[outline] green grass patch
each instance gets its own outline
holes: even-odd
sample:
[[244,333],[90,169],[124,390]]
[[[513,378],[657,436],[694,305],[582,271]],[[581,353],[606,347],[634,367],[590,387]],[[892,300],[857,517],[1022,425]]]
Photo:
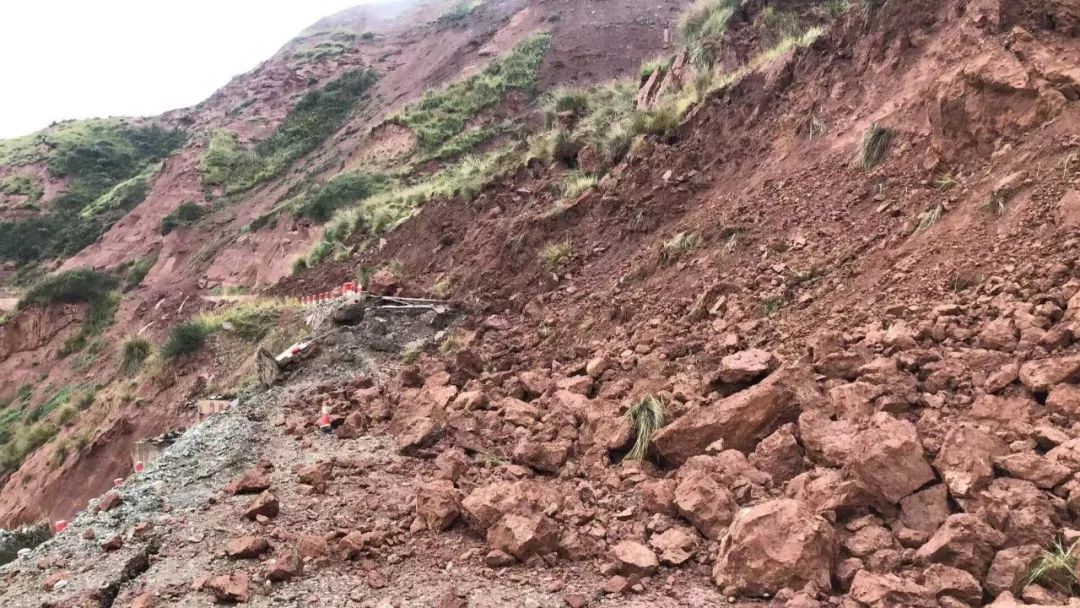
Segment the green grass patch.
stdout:
[[152,346],[148,339],[136,336],[125,341],[122,352],[122,361],[121,366],[124,371],[130,374],[137,373],[142,367],[145,362],[152,354]]
[[23,195],[28,197],[26,201],[32,204],[37,203],[41,198],[44,191],[39,181],[36,176],[25,174],[15,174],[7,177],[0,181],[0,193],[11,195]]
[[53,199],[48,213],[10,222],[0,222],[0,258],[26,263],[76,253],[95,240],[146,197],[150,182],[160,169],[159,162],[186,142],[185,132],[152,126],[134,127],[120,120],[93,120],[63,123],[29,137],[0,143],[0,158],[14,159],[12,163],[45,162],[51,177],[67,179],[67,190]]
[[202,349],[210,332],[207,328],[200,323],[193,321],[189,321],[173,327],[162,350],[162,358],[167,360],[174,359],[190,355]]
[[339,174],[300,198],[295,202],[293,207],[296,215],[310,218],[319,222],[327,222],[337,210],[343,207],[354,205],[364,199],[384,190],[389,180],[384,176],[357,171]]
[[93,300],[88,308],[86,317],[78,333],[66,340],[60,351],[61,356],[65,356],[81,350],[95,337],[100,335],[113,321],[122,298],[121,292],[113,290],[107,293],[104,297]]
[[147,257],[138,259],[131,263],[127,269],[124,281],[124,292],[129,291],[141,285],[146,276],[152,268],[157,263],[157,254],[156,253]]
[[160,234],[165,235],[179,228],[191,226],[204,216],[205,212],[204,208],[195,203],[189,201],[183,203],[178,207],[162,219],[160,226]]
[[515,89],[535,93],[535,86],[540,66],[550,46],[550,34],[545,33],[536,35],[520,43],[503,58],[493,61],[480,73],[436,91],[426,93],[420,100],[404,109],[394,120],[411,129],[417,137],[421,151],[430,152],[435,150],[465,129],[468,122],[475,117],[484,109],[500,101],[507,92]]
[[118,279],[111,274],[87,268],[79,269],[51,274],[35,283],[23,296],[18,306],[21,310],[33,305],[46,306],[57,303],[71,303],[92,302],[106,298],[110,292],[116,289],[119,283]]
[[[210,162],[212,180],[222,179],[228,193],[242,192],[281,174],[296,160],[318,146],[343,125],[365,97],[377,80],[376,71],[366,69],[357,69],[346,73],[320,89],[308,92],[301,98],[271,136],[255,145],[252,154],[235,150],[220,151],[233,145],[219,140],[219,158]],[[206,155],[214,152],[213,137]],[[204,172],[208,166],[204,156]]]
[[739,0],[696,0],[679,18],[678,33],[689,54],[690,59],[697,65],[710,66],[715,62],[717,52],[720,48],[730,22],[740,4]]

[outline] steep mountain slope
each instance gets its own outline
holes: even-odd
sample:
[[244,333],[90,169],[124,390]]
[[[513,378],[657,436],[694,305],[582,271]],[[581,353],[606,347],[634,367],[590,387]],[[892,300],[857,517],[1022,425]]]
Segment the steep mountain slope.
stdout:
[[[288,80],[263,81],[255,104],[277,121],[214,122],[198,109],[166,116],[164,126],[203,125],[265,142],[246,155],[218,133],[224,179],[206,184],[201,140],[167,159],[154,191],[170,176],[218,202],[192,226],[166,235],[144,285],[121,300],[110,338],[152,320],[154,342],[197,309],[215,333],[209,346],[141,373],[142,395],[168,405],[239,384],[253,316],[278,326],[282,348],[300,323],[292,304],[268,296],[309,295],[360,278],[373,293],[449,297],[465,316],[446,330],[434,316],[404,330],[386,314],[371,310],[358,328],[331,329],[323,351],[281,390],[243,392],[239,405],[190,431],[154,465],[80,515],[71,529],[2,571],[7,604],[201,605],[211,598],[265,605],[304,601],[343,605],[699,605],[743,601],[788,606],[1065,605],[1076,588],[1072,547],[1080,513],[1078,433],[1080,157],[1080,3],[919,0],[907,3],[703,2],[693,4],[500,2],[455,4],[431,24],[390,26],[373,36],[385,65],[346,52],[316,80],[322,91],[349,69],[373,67],[382,74],[342,127],[300,155],[273,145],[298,114],[268,101]],[[11,476],[0,500],[14,522],[30,520],[39,495],[53,501],[47,516],[66,515],[128,469],[114,447],[185,416],[145,404],[117,406],[91,449],[49,473],[43,449]],[[3,327],[12,373],[33,375],[29,358],[77,334],[99,297],[72,306],[27,307]],[[152,195],[64,267],[113,267],[159,232],[169,188]],[[254,310],[193,303],[212,287],[269,286]],[[322,23],[354,33],[372,26],[349,12]],[[570,81],[588,87],[531,101],[535,88]],[[683,7],[678,44],[637,73],[638,64],[661,51]],[[243,104],[235,82],[206,105]],[[622,41],[639,27],[650,34],[633,57]],[[337,431],[321,435],[315,420],[325,406]],[[282,50],[283,63],[309,47],[306,36]],[[629,83],[588,86],[630,71]],[[74,565],[97,555],[101,564],[72,574]],[[265,181],[259,172],[281,164],[289,168]]]
[[[405,2],[375,16],[361,7],[321,21],[253,71],[239,77],[202,104],[153,119],[75,122],[53,126],[38,135],[3,143],[4,223],[19,240],[4,239],[7,279],[25,285],[57,262],[60,273],[88,267],[122,275],[127,286],[92,332],[84,332],[89,306],[77,302],[44,309],[35,307],[11,316],[0,329],[0,403],[5,411],[6,480],[0,503],[0,523],[67,516],[129,467],[126,456],[133,442],[193,421],[185,398],[234,388],[252,368],[219,361],[228,372],[219,374],[211,360],[185,361],[133,375],[121,369],[123,343],[136,334],[160,345],[173,327],[212,304],[203,298],[261,288],[287,276],[321,236],[325,210],[305,211],[299,205],[335,176],[378,171],[381,184],[419,179],[434,166],[454,167],[481,138],[450,156],[418,165],[419,152],[406,147],[375,168],[365,151],[383,146],[382,124],[427,92],[470,76],[541,34],[549,39],[506,91],[520,87],[520,104],[556,82],[588,82],[636,71],[641,61],[658,53],[679,2],[649,3],[634,1],[616,3],[502,2],[469,3],[463,13],[456,2]],[[62,408],[71,395],[83,395],[93,406],[84,423],[62,424],[37,419]],[[599,30],[621,46],[585,45]],[[69,148],[83,164],[70,171],[60,164]],[[86,176],[93,189],[73,191],[71,175]],[[53,233],[65,237],[43,251],[39,236]],[[147,134],[165,142],[140,153]],[[361,194],[349,189],[335,205],[351,202]],[[49,225],[79,227],[73,238]],[[501,91],[474,109],[479,114],[502,95]],[[65,346],[75,335],[79,349]],[[504,120],[511,132],[521,124]],[[97,472],[86,480],[86,467]],[[153,408],[130,407],[153,402]]]

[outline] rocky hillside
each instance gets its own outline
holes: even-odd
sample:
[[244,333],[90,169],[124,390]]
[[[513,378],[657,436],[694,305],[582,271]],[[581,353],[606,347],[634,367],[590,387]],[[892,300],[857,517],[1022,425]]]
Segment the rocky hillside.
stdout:
[[[5,605],[203,605],[207,602],[392,606],[760,605],[849,608],[1077,605],[1080,474],[1080,238],[1080,3],[977,0],[818,2],[461,2],[376,22],[351,11],[327,20],[197,108],[109,127],[125,165],[88,185],[67,151],[71,125],[2,151],[23,176],[4,222],[41,221],[70,212],[116,220],[102,237],[81,249],[19,259],[12,281],[30,284],[0,335],[13,396],[4,410],[15,454],[0,503],[11,523],[67,517],[95,497],[65,531],[0,570]],[[368,300],[299,309],[292,297],[325,291],[358,280],[374,295],[443,299],[458,312],[409,318]],[[239,400],[186,432],[142,473],[131,475],[126,451],[134,440],[194,421],[187,402],[225,391]],[[264,391],[250,384],[252,346],[282,347],[313,334],[320,349],[280,385]],[[143,202],[119,202],[132,181],[150,184]],[[61,271],[34,282],[34,261]],[[152,259],[140,272],[119,253]],[[68,382],[59,394],[37,377]],[[325,407],[332,433],[317,428]]]

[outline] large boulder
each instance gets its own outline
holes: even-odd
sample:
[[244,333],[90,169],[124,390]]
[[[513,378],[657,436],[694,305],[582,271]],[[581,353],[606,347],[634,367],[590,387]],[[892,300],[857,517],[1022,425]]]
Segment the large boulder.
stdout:
[[1022,384],[1032,392],[1038,394],[1045,394],[1054,386],[1063,383],[1077,383],[1080,379],[1080,354],[1062,357],[1029,361],[1021,366],[1019,378]]
[[760,442],[753,452],[749,457],[749,462],[756,468],[770,475],[775,484],[782,484],[805,471],[803,452],[794,434],[794,424],[786,424]]
[[923,564],[939,563],[966,571],[979,580],[983,579],[996,553],[996,549],[1004,543],[1005,536],[974,515],[963,513],[950,516],[926,543],[916,552],[916,559]]
[[773,373],[762,382],[710,405],[690,411],[656,433],[653,438],[653,447],[665,461],[680,464],[695,455],[703,453],[710,444],[722,439],[725,448],[739,450],[745,453],[752,451],[759,442],[784,424],[794,421],[798,417],[801,400],[817,394],[816,385],[805,368],[785,368]]
[[714,581],[728,594],[739,594],[757,596],[774,593],[784,588],[798,589],[811,583],[824,590],[831,589],[831,573],[837,550],[837,544],[832,526],[800,501],[789,499],[780,499],[762,503],[742,511],[736,516],[727,535],[723,540],[713,573]]
[[655,573],[659,565],[656,554],[648,547],[641,543],[634,541],[623,541],[612,547],[612,555],[618,571],[623,575],[641,577],[648,576]]
[[926,535],[925,538],[934,533],[949,516],[950,512],[947,489],[944,485],[938,484],[910,495],[901,500],[900,505],[899,521],[907,528],[918,531]]
[[730,492],[718,483],[714,477],[702,470],[692,470],[680,478],[674,494],[674,503],[678,513],[697,528],[702,535],[710,539],[718,539],[726,531],[735,513],[738,509],[738,505]]
[[997,552],[985,577],[984,584],[987,592],[994,596],[1007,592],[1019,594],[1029,578],[1031,570],[1037,560],[1043,551],[1041,547],[1033,544],[1006,548]]
[[753,382],[764,377],[777,367],[778,361],[773,353],[760,349],[749,349],[723,357],[714,381],[726,384],[743,384]]
[[874,495],[891,503],[897,502],[935,479],[934,472],[926,461],[915,426],[909,422],[897,419],[884,412],[873,415],[871,419],[872,426],[855,436],[845,468],[849,475]]
[[483,533],[504,515],[513,511],[552,513],[558,509],[562,501],[557,491],[546,485],[526,480],[520,481],[500,481],[475,488],[462,502],[462,509],[470,526],[478,532]]
[[450,528],[460,515],[461,494],[450,481],[440,480],[424,484],[419,488],[416,498],[416,514],[430,530],[442,531]]
[[965,425],[952,428],[945,436],[938,454],[933,464],[942,477],[951,494],[955,497],[965,497],[986,487],[993,478],[993,464],[995,459],[1009,453],[1009,448],[1002,440],[991,434],[972,426]]
[[545,555],[556,551],[558,547],[559,533],[557,524],[549,517],[540,513],[511,513],[504,516],[488,529],[487,540],[492,549],[502,551],[522,561],[534,555]]
[[869,608],[937,608],[938,604],[928,588],[893,574],[882,574],[872,573],[866,570],[861,570],[856,573],[849,592],[849,597],[860,605]]

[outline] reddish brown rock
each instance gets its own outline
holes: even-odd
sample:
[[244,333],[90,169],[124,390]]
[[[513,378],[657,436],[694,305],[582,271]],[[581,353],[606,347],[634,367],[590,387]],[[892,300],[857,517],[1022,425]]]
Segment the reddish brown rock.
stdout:
[[1080,385],[1070,384],[1058,384],[1051,388],[1045,404],[1048,411],[1061,414],[1074,419],[1080,417]]
[[308,465],[299,468],[297,471],[298,478],[301,483],[312,486],[315,490],[321,493],[325,492],[329,483],[333,476],[334,464],[330,462],[322,462],[314,464]]
[[853,479],[857,481],[873,495],[891,503],[895,503],[935,479],[934,472],[927,463],[914,425],[904,420],[899,420],[883,412],[874,415],[871,420],[872,426],[858,434],[852,442],[852,447],[845,469]]
[[340,439],[355,439],[361,437],[364,433],[367,427],[367,419],[362,412],[352,412],[346,416],[342,423],[335,429],[335,435]]
[[678,484],[673,478],[647,481],[639,485],[642,496],[642,506],[648,513],[658,513],[673,517],[678,514],[675,504],[675,490]]
[[629,580],[620,575],[615,575],[608,580],[603,586],[602,591],[608,594],[615,595],[621,594],[626,592],[630,585]]
[[937,608],[937,603],[929,589],[912,581],[893,574],[876,574],[863,569],[855,575],[849,594],[850,598],[867,608]]
[[354,559],[362,553],[366,545],[366,540],[364,534],[358,531],[352,531],[347,534],[338,541],[338,549],[344,559]]
[[923,584],[937,597],[949,596],[960,600],[968,605],[974,606],[980,604],[983,596],[983,590],[978,581],[969,572],[940,564],[932,564],[923,571]]
[[1037,545],[1024,545],[1002,549],[996,553],[984,581],[987,592],[994,596],[1007,592],[1018,594],[1027,582],[1032,568],[1042,552],[1042,548]]
[[693,470],[682,476],[674,494],[674,503],[680,515],[687,519],[705,537],[711,539],[719,539],[726,531],[738,507],[731,493],[706,472],[698,470]]
[[901,500],[899,519],[902,524],[910,529],[920,531],[928,536],[934,533],[949,516],[948,493],[944,485],[939,484],[910,495]]
[[42,588],[47,591],[52,591],[63,582],[65,583],[71,580],[72,576],[70,572],[66,571],[59,571],[51,574],[43,581]]
[[1033,452],[1020,452],[997,458],[994,463],[1013,477],[1031,482],[1041,489],[1051,489],[1062,483],[1072,476],[1072,470],[1067,466],[1039,455]]
[[323,536],[317,535],[300,535],[296,540],[296,547],[302,558],[311,559],[316,559],[326,556],[329,552],[329,545],[327,541]]
[[463,450],[459,448],[451,448],[441,452],[435,459],[435,463],[438,470],[437,476],[441,479],[448,480],[455,483],[471,466],[471,461]]
[[1075,383],[1080,382],[1080,354],[1071,356],[1028,361],[1021,366],[1019,377],[1022,384],[1032,392],[1038,394],[1045,394],[1054,386],[1064,383]]
[[134,598],[131,605],[131,608],[155,608],[157,604],[155,596],[150,592],[144,592]]
[[270,518],[276,517],[280,511],[279,501],[270,491],[265,491],[248,504],[244,511],[243,516],[254,521],[259,516]]
[[101,544],[101,548],[106,552],[110,552],[118,550],[122,548],[125,543],[120,535],[114,535]]
[[916,553],[916,558],[920,563],[927,564],[939,563],[966,571],[982,581],[996,553],[996,549],[1004,543],[1005,536],[974,515],[962,513],[951,515],[946,521]]
[[260,467],[248,471],[232,481],[225,490],[231,494],[253,494],[262,492],[269,489],[271,484],[268,472],[264,468]]
[[1008,446],[995,436],[975,427],[966,425],[952,428],[944,437],[941,448],[933,464],[941,475],[951,494],[955,497],[965,497],[986,487],[993,478],[993,460],[1009,453]]
[[781,499],[762,503],[739,512],[723,540],[713,573],[714,581],[728,594],[762,595],[773,594],[785,587],[796,589],[812,583],[822,590],[831,589],[831,573],[837,550],[832,526],[797,500]]
[[612,556],[619,572],[624,575],[631,577],[642,577],[651,575],[656,572],[659,564],[656,554],[646,546],[638,542],[632,541],[623,541],[612,547]]
[[728,384],[743,384],[753,382],[764,377],[776,368],[779,361],[773,353],[759,349],[749,349],[723,357],[713,382]]
[[416,499],[416,514],[424,522],[428,529],[439,531],[449,529],[461,514],[461,494],[450,481],[440,480],[424,484],[419,488]]
[[1012,318],[1002,317],[989,322],[978,335],[976,345],[980,348],[1009,352],[1015,351],[1017,345],[1019,334],[1015,323]]
[[776,371],[760,383],[712,404],[692,410],[657,432],[653,438],[654,449],[666,461],[681,464],[693,456],[703,453],[710,444],[722,439],[724,447],[748,453],[763,439],[783,425],[795,420],[799,412],[799,403],[812,394],[817,395],[816,384],[804,368],[789,368]]
[[572,443],[568,440],[541,441],[529,438],[525,438],[516,445],[512,454],[513,461],[545,473],[558,473],[569,457]]
[[242,603],[249,601],[249,578],[246,573],[238,571],[227,575],[223,575],[210,578],[205,584],[205,589],[212,593],[219,602]]
[[394,435],[400,453],[406,455],[414,455],[420,450],[432,446],[442,436],[443,427],[431,418],[420,416],[405,422],[402,426]]
[[100,497],[98,504],[98,509],[103,512],[108,512],[120,505],[123,501],[120,495],[113,491],[109,491]]
[[511,513],[505,515],[488,530],[487,539],[490,546],[494,549],[506,552],[519,560],[524,560],[533,555],[545,555],[556,551],[558,544],[558,525],[546,515],[535,513],[523,514]]
[[678,527],[673,527],[659,534],[653,535],[649,540],[649,545],[659,553],[659,561],[665,565],[678,566],[686,562],[693,556],[697,543],[697,535],[691,530]]
[[510,566],[518,563],[514,556],[500,550],[495,549],[487,553],[485,557],[485,565],[491,568],[500,568]]
[[799,433],[808,455],[814,462],[833,467],[840,467],[847,461],[852,445],[852,438],[858,433],[858,429],[853,422],[846,420],[831,420],[828,414],[822,410],[809,410],[801,414],[798,420]]
[[512,511],[527,511],[550,512],[558,507],[562,499],[550,486],[530,481],[500,481],[475,488],[462,502],[462,508],[470,526],[482,534],[503,515]]
[[802,473],[805,469],[802,450],[794,434],[795,424],[786,424],[760,442],[753,452],[749,457],[749,462],[756,468],[768,474],[776,485],[782,484]]
[[234,559],[253,558],[257,557],[268,551],[270,547],[269,543],[265,538],[256,536],[243,536],[231,540],[226,546],[226,555]]
[[289,581],[301,575],[303,571],[303,559],[298,551],[294,550],[282,556],[277,558],[268,566],[267,573],[267,578],[272,581],[279,582]]

